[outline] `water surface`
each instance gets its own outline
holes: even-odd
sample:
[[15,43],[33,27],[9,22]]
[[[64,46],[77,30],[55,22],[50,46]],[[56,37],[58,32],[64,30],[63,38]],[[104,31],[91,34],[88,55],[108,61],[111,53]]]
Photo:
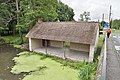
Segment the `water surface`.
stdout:
[[11,68],[14,64],[14,62],[12,60],[16,55],[17,57],[16,53],[17,55],[20,51],[21,50],[11,47],[13,46],[7,45],[0,45],[0,80],[21,80],[19,79],[23,77],[23,74],[17,75],[13,75],[15,74],[10,73]]

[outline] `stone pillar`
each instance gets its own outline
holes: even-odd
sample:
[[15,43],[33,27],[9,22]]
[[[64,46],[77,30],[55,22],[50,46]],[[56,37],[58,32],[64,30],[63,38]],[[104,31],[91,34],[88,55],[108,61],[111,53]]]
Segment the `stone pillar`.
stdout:
[[30,37],[29,40],[29,50],[32,51],[32,42]]
[[95,53],[96,53],[98,45],[99,33],[99,28],[98,28],[96,37],[95,44]]
[[62,42],[63,48],[63,59],[66,59],[66,53],[65,55],[66,51],[66,47],[64,45],[64,41]]
[[94,54],[94,48],[95,46],[94,45],[90,45],[89,58],[89,62],[93,62]]

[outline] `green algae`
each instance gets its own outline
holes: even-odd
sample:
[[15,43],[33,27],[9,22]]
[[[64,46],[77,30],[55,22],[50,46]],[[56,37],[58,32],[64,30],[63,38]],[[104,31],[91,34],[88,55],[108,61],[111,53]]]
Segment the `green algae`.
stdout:
[[25,72],[29,74],[27,75],[22,79],[25,80],[78,80],[78,70],[70,68],[71,67],[66,66],[62,66],[62,64],[50,58],[40,59],[44,56],[41,55],[29,52],[23,52],[18,54],[19,56],[20,57],[16,57],[13,59],[15,63],[15,66],[12,68],[11,73],[15,74],[19,74],[23,72]]

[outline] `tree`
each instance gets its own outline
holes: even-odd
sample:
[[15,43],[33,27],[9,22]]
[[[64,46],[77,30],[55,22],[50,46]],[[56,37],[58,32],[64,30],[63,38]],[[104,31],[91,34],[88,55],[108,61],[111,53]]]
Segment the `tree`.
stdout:
[[69,7],[70,6],[63,4],[60,0],[57,8],[58,18],[58,20],[63,21],[70,21],[75,20],[73,18],[74,14],[73,9]]
[[7,30],[8,29],[7,26],[10,14],[8,10],[7,9],[7,4],[2,4],[1,2],[0,7],[1,5],[0,9],[0,13],[1,11],[0,16],[0,34],[3,30]]
[[113,20],[112,24],[112,28],[115,29],[120,29],[120,18],[118,21],[118,19],[114,19],[116,20]]
[[24,32],[27,32],[28,31],[30,26],[34,25],[34,22],[39,18],[40,18],[44,21],[46,22],[47,20],[47,22],[50,21],[58,21],[56,20],[63,21],[70,21],[74,20],[73,18],[74,14],[73,9],[69,7],[61,2],[56,0],[21,0],[20,3],[20,24],[22,27],[22,32],[26,31]]
[[103,25],[107,23],[105,21],[101,21],[100,24],[103,28],[105,26]]
[[[3,31],[9,31],[7,32],[12,31],[13,31],[13,30],[15,23],[13,26],[13,24],[15,21],[15,4],[14,0],[6,0],[4,1],[0,1],[0,21],[1,33],[5,32]],[[10,25],[11,25],[11,26],[10,27]]]
[[19,16],[20,11],[19,8],[19,2],[20,1],[16,0],[16,8],[17,12],[16,10],[17,19],[17,23],[16,27],[18,28],[20,37],[20,42],[21,40],[20,44],[24,43],[23,42],[23,39],[21,29],[22,26],[20,25]]
[[39,18],[40,18],[44,21],[53,21],[57,20],[58,13],[57,15],[56,10],[56,2],[58,1],[54,0],[33,0],[35,1],[31,0],[21,0],[20,3],[20,11],[21,9],[20,18],[20,24],[22,27],[22,32],[27,32],[28,31],[30,26],[32,26],[32,23],[33,25],[35,21]]
[[80,21],[84,21],[83,14],[80,14]]
[[89,19],[90,21],[90,12],[83,11],[85,12],[82,14],[80,14],[80,21],[84,21],[88,22]]
[[6,1],[0,0],[0,13],[1,11],[0,16],[0,33],[2,33],[4,31],[11,31],[12,29],[13,33],[18,32],[19,32],[20,37],[22,40],[22,33],[27,32],[28,32],[29,28],[34,25],[37,19],[40,18],[45,22],[54,21],[60,20],[61,21],[71,21],[75,19],[73,19],[74,13],[72,8],[71,8],[67,5],[66,5],[60,1],[56,0],[4,0]]

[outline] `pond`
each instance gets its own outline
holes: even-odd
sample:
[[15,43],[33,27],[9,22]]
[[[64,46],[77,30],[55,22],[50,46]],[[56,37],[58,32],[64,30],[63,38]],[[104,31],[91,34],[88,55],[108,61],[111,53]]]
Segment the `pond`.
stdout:
[[[22,50],[15,48],[9,45],[0,45],[0,80],[32,80],[30,79],[35,80],[40,80],[38,79],[45,80],[43,79],[48,80],[51,78],[51,80],[65,80],[63,79],[68,80],[77,80],[78,76],[78,70],[76,69],[71,68],[68,66],[62,66],[64,65],[56,61],[49,57],[48,57],[44,59],[41,59],[45,57],[46,56],[34,53],[29,52],[26,51],[22,52]],[[20,55],[18,56],[17,54],[19,53],[20,54],[21,51],[22,54],[27,52],[27,53],[31,53],[32,54],[28,56],[24,55]],[[47,68],[40,70],[42,69],[40,68],[45,66]],[[19,63],[19,65],[17,61],[21,61]],[[14,61],[12,60],[13,58],[14,60]],[[16,65],[14,64],[17,63]],[[52,70],[52,74],[51,72]],[[39,68],[41,69],[38,69]],[[16,74],[17,73],[19,74]],[[28,74],[29,73],[31,74]],[[58,78],[59,76],[59,79]]]
[[10,72],[11,68],[13,67],[14,63],[12,60],[15,56],[18,56],[16,54],[20,52],[21,50],[14,48],[11,46],[7,44],[5,45],[0,45],[0,80],[20,80],[20,78],[23,78],[23,74],[15,75],[11,73]]

